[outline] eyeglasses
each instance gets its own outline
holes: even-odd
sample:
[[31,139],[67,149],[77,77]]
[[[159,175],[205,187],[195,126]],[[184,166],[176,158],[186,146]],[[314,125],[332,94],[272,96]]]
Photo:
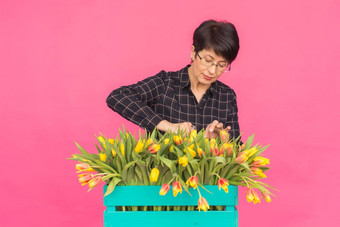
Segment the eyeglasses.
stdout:
[[199,58],[202,65],[209,68],[215,65],[216,65],[216,70],[219,72],[227,72],[231,70],[231,65],[229,64],[217,64],[213,62],[213,60],[206,57],[201,57],[197,52],[197,55]]

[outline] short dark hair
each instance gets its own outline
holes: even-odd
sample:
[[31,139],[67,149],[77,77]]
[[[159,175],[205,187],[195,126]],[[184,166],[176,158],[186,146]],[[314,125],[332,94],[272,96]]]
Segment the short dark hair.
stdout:
[[200,51],[204,49],[208,50],[212,50],[218,55],[223,57],[227,60],[229,64],[234,61],[238,53],[239,49],[239,38],[236,29],[234,25],[228,22],[223,21],[219,22],[214,20],[208,20],[201,23],[199,27],[195,31],[193,37],[193,45],[195,49],[196,55]]

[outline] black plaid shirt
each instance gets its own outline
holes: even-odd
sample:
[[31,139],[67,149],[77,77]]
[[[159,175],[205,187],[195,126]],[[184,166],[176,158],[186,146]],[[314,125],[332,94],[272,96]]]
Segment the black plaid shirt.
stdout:
[[238,110],[236,100],[236,94],[231,88],[219,81],[213,83],[198,103],[190,88],[190,82],[188,72],[189,65],[184,68],[176,72],[168,72],[162,71],[156,75],[145,79],[133,85],[121,87],[113,91],[106,100],[109,107],[121,115],[121,116],[147,130],[152,131],[160,121],[166,120],[172,123],[189,122],[196,126],[198,131],[206,127],[215,120],[222,122],[224,127],[231,126],[231,136],[239,137]]

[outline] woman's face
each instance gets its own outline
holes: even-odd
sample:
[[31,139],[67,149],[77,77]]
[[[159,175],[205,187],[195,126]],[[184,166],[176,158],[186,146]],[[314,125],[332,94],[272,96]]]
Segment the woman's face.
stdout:
[[193,61],[190,68],[192,69],[189,72],[191,71],[191,77],[194,81],[191,82],[210,86],[212,82],[214,82],[223,74],[225,70],[223,67],[228,65],[228,63],[225,58],[222,57],[217,55],[213,50],[208,50],[204,49],[196,53],[194,48],[193,46],[191,53],[191,57]]

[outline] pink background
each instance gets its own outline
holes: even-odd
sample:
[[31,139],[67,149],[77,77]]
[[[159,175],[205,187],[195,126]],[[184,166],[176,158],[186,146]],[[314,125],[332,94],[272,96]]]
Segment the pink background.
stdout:
[[74,140],[84,146],[88,151],[95,152],[95,135],[101,133],[113,138],[122,124],[134,132],[138,132],[138,127],[123,119],[107,107],[105,100],[111,90],[120,86],[130,84],[163,70],[177,70],[189,63],[193,31],[204,19],[228,20],[235,24],[240,35],[241,49],[231,71],[220,80],[234,88],[238,96],[240,126],[246,137],[256,132],[256,142],[271,145],[265,154],[271,161],[272,170],[268,172],[269,177],[264,181],[281,190],[270,204],[263,203],[255,205],[246,203],[243,189],[240,190],[239,220],[240,226],[335,226],[340,223],[339,214],[338,148],[339,114],[339,39],[339,20],[340,4],[337,0],[235,1],[158,1],[65,1],[0,1],[0,149],[1,153],[0,200],[0,226],[102,226],[103,219],[102,188],[97,188],[87,194],[87,188],[79,185],[73,162],[65,159],[77,151]]

